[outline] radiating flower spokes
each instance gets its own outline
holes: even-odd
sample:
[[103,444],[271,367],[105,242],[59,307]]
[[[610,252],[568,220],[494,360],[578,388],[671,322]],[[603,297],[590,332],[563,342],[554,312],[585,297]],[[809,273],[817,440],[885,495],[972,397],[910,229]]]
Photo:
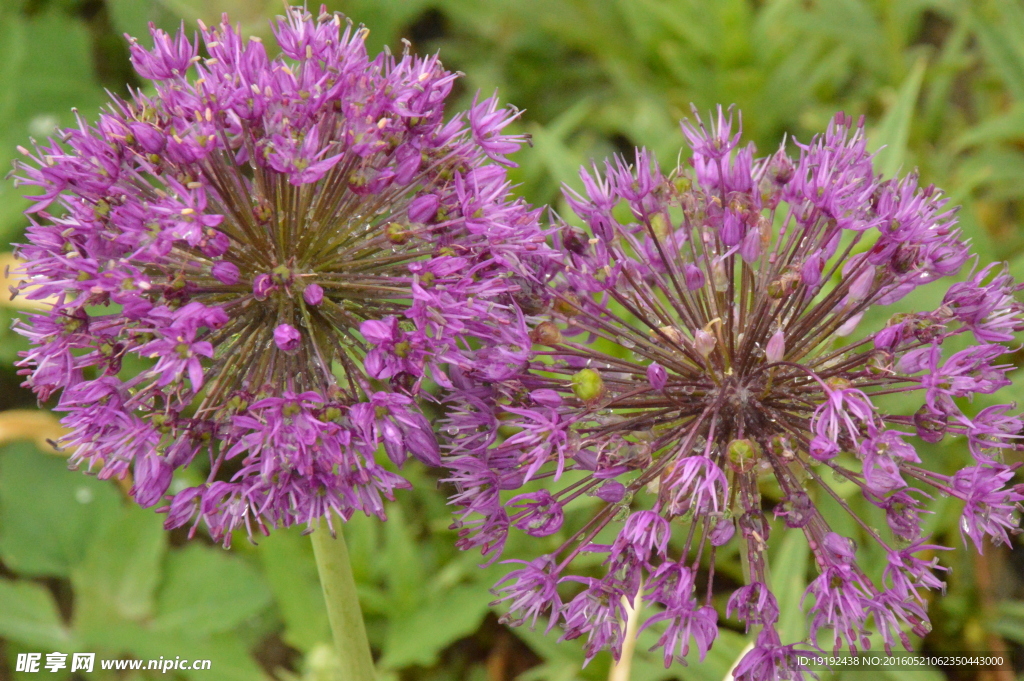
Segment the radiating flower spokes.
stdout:
[[205,483],[176,492],[168,507],[168,528],[203,521],[217,539],[229,542],[234,528],[263,532],[274,525],[312,524],[332,510],[347,519],[356,510],[383,517],[383,500],[408,483],[377,463],[379,452],[399,466],[410,454],[433,466],[440,461],[435,435],[413,399],[426,376],[449,385],[442,365],[465,363],[469,336],[484,337],[515,321],[509,268],[546,251],[536,212],[510,196],[506,158],[524,139],[505,130],[518,113],[489,98],[475,101],[469,111],[446,117],[444,103],[458,74],[446,71],[436,56],[366,54],[364,29],[325,12],[316,18],[303,8],[289,8],[272,28],[284,55],[270,58],[259,39],[245,39],[227,22],[200,27],[198,41],[152,29],[153,48],[130,40],[131,62],[156,91],[113,102],[94,126],[84,121],[26,153],[15,174],[19,184],[38,188],[31,207],[23,291],[32,299],[56,298],[52,309],[16,326],[33,344],[20,365],[29,385],[45,400],[59,391],[75,462],[106,476],[124,476],[134,465],[136,501],[155,506],[169,493],[173,470],[189,465],[210,466]]
[[[923,590],[941,588],[940,566],[926,554],[920,518],[929,495],[947,494],[965,501],[963,533],[979,545],[985,536],[1008,542],[1024,494],[1011,484],[1015,467],[1002,462],[1003,452],[1019,447],[1020,418],[1005,405],[965,414],[963,397],[992,393],[1007,384],[1007,365],[996,363],[1024,327],[1024,307],[1012,297],[1019,286],[990,266],[951,287],[936,310],[898,314],[873,333],[861,328],[871,309],[895,303],[917,288],[956,273],[969,257],[955,227],[954,211],[934,187],[919,187],[916,175],[885,181],[874,173],[862,128],[841,114],[791,160],[784,149],[758,160],[751,145],[741,149],[731,114],[719,111],[713,126],[683,125],[693,153],[690,167],[664,173],[649,153],[638,151],[633,165],[620,158],[582,171],[583,193],[567,190],[566,199],[586,229],[555,220],[560,261],[521,271],[524,311],[520,345],[534,348],[512,373],[498,378],[464,366],[448,400],[447,431],[461,545],[498,557],[511,527],[552,535],[576,498],[596,496],[596,513],[561,536],[565,543],[543,559],[545,591],[524,567],[501,586],[515,623],[545,615],[566,627],[566,637],[587,636],[588,660],[602,647],[617,651],[624,631],[617,603],[637,595],[664,608],[652,617],[667,664],[684,657],[692,641],[703,655],[714,636],[715,555],[730,542],[738,542],[746,583],[728,600],[727,613],[759,631],[754,649],[739,663],[736,678],[764,679],[804,673],[794,659],[798,644],[783,644],[775,628],[778,604],[769,589],[767,547],[779,525],[802,531],[819,570],[804,594],[813,645],[830,637],[834,650],[864,648],[872,621],[886,648],[929,630]],[[823,496],[852,516],[859,540],[878,543],[890,559],[884,575],[866,575],[858,565],[852,537],[842,537],[818,508]],[[931,471],[916,445],[964,435],[977,462],[952,476]],[[828,480],[833,478],[858,488],[865,501],[884,512],[891,536],[882,536]],[[574,576],[574,558],[584,552],[606,554],[604,577]],[[908,411],[891,411],[886,394],[917,400]],[[699,571],[708,571],[708,590],[698,595],[687,586]],[[484,436],[485,424],[504,424],[509,437]],[[518,491],[526,481],[546,484],[544,493]],[[667,579],[685,591],[670,596]],[[963,335],[956,351],[944,342]],[[667,527],[685,530],[671,541]]]

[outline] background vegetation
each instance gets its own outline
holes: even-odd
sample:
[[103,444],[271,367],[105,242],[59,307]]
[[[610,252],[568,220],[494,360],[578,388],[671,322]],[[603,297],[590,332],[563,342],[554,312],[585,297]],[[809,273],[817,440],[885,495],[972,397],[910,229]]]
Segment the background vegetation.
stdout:
[[[336,0],[327,6],[369,26],[371,47],[401,50],[403,37],[419,52],[440,51],[447,67],[463,71],[455,104],[465,106],[479,89],[525,109],[518,128],[532,135],[533,146],[519,154],[515,178],[530,201],[561,208],[560,185],[578,185],[578,165],[644,144],[668,164],[677,158],[682,142],[677,123],[690,109],[736,103],[744,114],[744,136],[769,153],[787,136],[806,142],[838,109],[865,118],[883,173],[919,168],[924,181],[936,183],[963,206],[959,220],[983,261],[1006,260],[1020,279],[1024,271],[1024,4],[1008,0],[398,0]],[[239,537],[230,551],[161,528],[161,517],[126,502],[126,486],[71,473],[45,440],[60,434],[55,420],[22,388],[12,364],[24,343],[7,328],[17,308],[5,299],[0,304],[0,680],[37,678],[13,672],[17,652],[94,651],[101,657],[184,657],[213,659],[213,670],[182,675],[191,681],[330,678],[330,640],[308,541],[296,531],[277,532],[254,546]],[[479,556],[455,552],[448,511],[434,471],[409,469],[417,488],[391,507],[386,525],[358,518],[346,527],[371,636],[385,678],[395,681],[561,681],[607,678],[609,660],[602,656],[581,672],[581,646],[522,629],[511,632],[499,625],[488,590],[506,567],[478,568]],[[92,121],[110,92],[140,85],[130,70],[123,33],[143,36],[150,20],[167,30],[218,20],[222,11],[272,44],[266,20],[282,10],[273,0],[0,0],[0,167],[6,167],[19,145],[75,122],[73,108]],[[956,549],[941,556],[951,569],[949,590],[930,604],[935,629],[917,647],[932,652],[972,650],[1007,654],[1016,665],[988,671],[949,669],[914,673],[920,679],[1013,679],[1024,664],[1024,550],[991,549],[982,558],[963,548],[957,532],[959,507],[936,498],[928,530]],[[706,663],[666,670],[639,645],[633,680],[720,681],[746,642],[743,634],[725,630]],[[809,573],[806,543],[792,537],[774,544],[773,577],[785,603],[784,626],[791,640],[804,630],[798,602]],[[9,182],[0,184],[0,245],[21,239],[25,202]],[[961,442],[927,450],[932,467],[949,473],[967,459]],[[521,558],[551,547],[538,540],[509,550]],[[1016,375],[1017,386],[999,397],[1024,402],[1024,376]],[[150,678],[96,671],[85,679]],[[880,556],[864,551],[869,572],[880,568]]]

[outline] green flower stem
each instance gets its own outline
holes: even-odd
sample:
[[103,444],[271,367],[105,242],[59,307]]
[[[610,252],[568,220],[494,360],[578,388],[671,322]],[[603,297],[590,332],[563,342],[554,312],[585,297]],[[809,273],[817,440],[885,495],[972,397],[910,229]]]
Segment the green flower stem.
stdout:
[[340,526],[335,537],[333,537],[322,520],[320,526],[310,535],[335,644],[336,652],[340,662],[339,681],[376,681],[374,666],[362,616],[347,547]]

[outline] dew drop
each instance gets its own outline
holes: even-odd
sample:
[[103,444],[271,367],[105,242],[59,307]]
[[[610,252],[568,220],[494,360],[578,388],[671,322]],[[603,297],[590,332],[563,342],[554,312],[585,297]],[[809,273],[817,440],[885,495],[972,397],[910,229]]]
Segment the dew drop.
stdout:
[[632,339],[626,338],[622,338],[619,342],[620,346],[630,349],[635,348],[636,344]]

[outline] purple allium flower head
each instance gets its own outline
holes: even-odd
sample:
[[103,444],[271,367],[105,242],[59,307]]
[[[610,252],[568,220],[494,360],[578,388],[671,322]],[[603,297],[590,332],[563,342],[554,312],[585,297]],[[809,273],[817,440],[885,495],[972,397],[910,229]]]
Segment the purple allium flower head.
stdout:
[[167,527],[204,522],[215,538],[228,542],[234,527],[265,533],[268,526],[311,523],[335,510],[346,520],[355,510],[384,517],[381,498],[408,484],[377,462],[379,446],[398,465],[410,454],[433,466],[440,462],[437,441],[413,398],[426,372],[443,385],[449,381],[438,367],[458,356],[459,339],[500,327],[516,284],[502,273],[524,252],[545,248],[534,211],[509,197],[505,156],[523,141],[502,131],[517,114],[488,99],[446,121],[444,104],[456,78],[434,57],[367,55],[364,31],[323,10],[318,18],[292,7],[273,29],[286,57],[269,58],[259,39],[244,40],[228,22],[200,29],[203,51],[183,31],[175,38],[153,28],[151,50],[130,38],[132,63],[156,92],[113,103],[95,126],[84,122],[26,153],[15,174],[20,184],[36,187],[27,244],[21,247],[28,297],[56,299],[52,309],[16,326],[33,344],[19,365],[41,400],[58,393],[73,459],[106,477],[134,472],[133,496],[147,507],[166,498],[174,469],[194,464],[209,472],[204,484],[177,492],[167,508]]
[[[690,166],[665,173],[646,151],[581,174],[585,192],[566,191],[568,202],[587,229],[557,223],[553,229],[562,261],[520,273],[532,304],[496,351],[533,346],[503,377],[472,366],[463,369],[449,399],[450,475],[458,490],[460,545],[499,557],[510,528],[551,533],[565,541],[558,549],[512,574],[501,589],[515,623],[546,617],[570,638],[586,634],[588,657],[601,648],[620,649],[623,629],[619,603],[638,594],[654,607],[665,664],[682,659],[693,644],[703,656],[716,634],[713,584],[697,590],[695,574],[725,546],[739,547],[747,581],[728,598],[725,614],[758,632],[756,645],[737,667],[736,677],[759,680],[804,674],[793,658],[800,645],[863,648],[871,622],[887,647],[929,630],[923,590],[943,587],[936,564],[914,554],[936,548],[923,543],[920,516],[927,497],[945,493],[964,502],[963,535],[980,546],[984,537],[1008,543],[1024,491],[1014,487],[1004,451],[1019,447],[1022,420],[1005,406],[989,407],[972,417],[962,411],[964,399],[1008,385],[1000,360],[1024,326],[1024,308],[1013,296],[1019,287],[995,267],[982,268],[950,287],[938,309],[898,314],[876,329],[863,328],[883,310],[915,289],[956,274],[969,257],[946,201],[934,187],[919,187],[915,175],[888,181],[875,174],[861,127],[841,114],[791,160],[784,150],[757,160],[752,146],[740,149],[732,118],[719,110],[715,126],[683,125],[693,153]],[[812,638],[807,644],[779,640],[779,606],[768,577],[768,544],[786,527],[805,535],[818,572],[803,596]],[[878,542],[889,559],[884,575],[869,576],[859,567],[853,538],[840,535],[816,503],[827,496],[853,518],[859,541]],[[961,436],[968,442],[976,463],[949,477],[924,466],[919,445]],[[555,507],[586,497],[598,509],[588,522],[554,534]],[[858,515],[831,480],[858,490],[890,526],[884,533]],[[583,576],[575,558],[582,553],[604,555],[604,577]],[[515,492],[527,481],[545,481],[546,494]],[[543,500],[543,514],[524,515],[523,499]],[[504,440],[494,433],[498,422],[510,433]],[[579,582],[585,589],[563,603]]]

